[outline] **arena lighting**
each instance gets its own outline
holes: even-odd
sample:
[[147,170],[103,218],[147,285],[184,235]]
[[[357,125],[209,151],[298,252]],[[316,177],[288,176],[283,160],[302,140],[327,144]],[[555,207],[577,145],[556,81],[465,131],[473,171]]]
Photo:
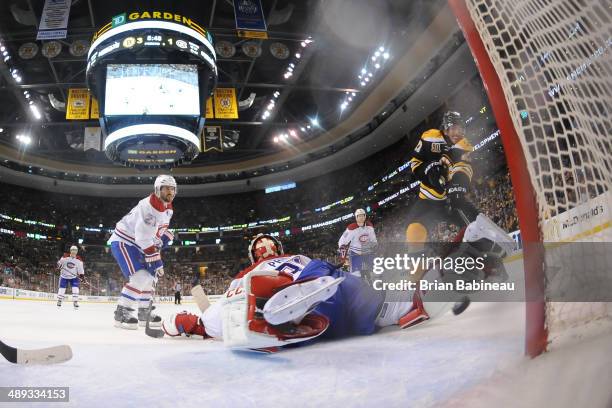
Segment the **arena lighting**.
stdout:
[[29,106],[34,116],[37,120],[39,120],[43,117],[42,116],[37,106],[33,104]]
[[297,134],[295,130],[291,129],[290,128],[289,133],[290,135],[294,137],[297,137]]
[[279,141],[279,139],[276,135],[273,139],[274,143],[278,143]]
[[29,145],[31,142],[31,137],[28,135],[18,134],[16,137],[17,140],[21,143],[25,145]]
[[300,53],[296,53],[295,55],[296,59],[300,59],[301,58],[301,54]]
[[[100,109],[100,125],[104,136],[105,153],[111,160],[130,167],[147,168],[171,167],[193,160],[200,152],[199,135],[204,125],[205,106],[202,102],[212,94],[218,79],[215,53],[210,34],[185,16],[178,22],[161,20],[161,17],[144,18],[138,13],[124,13],[116,16],[95,34],[89,51],[86,72],[87,86],[98,101]],[[163,17],[175,15],[164,11]]]
[[310,121],[313,126],[319,126],[319,122],[317,117],[313,117],[315,118],[310,118]]
[[383,57],[385,60],[389,58],[389,56],[390,56],[388,52],[385,52],[383,55]]

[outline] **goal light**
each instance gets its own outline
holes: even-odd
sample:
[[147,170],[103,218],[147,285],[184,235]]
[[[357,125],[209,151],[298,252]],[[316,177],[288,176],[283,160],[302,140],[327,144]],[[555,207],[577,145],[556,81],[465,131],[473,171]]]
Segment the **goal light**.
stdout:
[[193,160],[200,152],[200,134],[204,125],[205,107],[204,101],[212,94],[217,82],[216,56],[210,34],[189,19],[175,20],[144,19],[136,13],[118,15],[95,34],[88,55],[86,72],[88,88],[99,103],[100,123],[104,137],[105,153],[110,160],[132,167],[145,168],[170,167]]

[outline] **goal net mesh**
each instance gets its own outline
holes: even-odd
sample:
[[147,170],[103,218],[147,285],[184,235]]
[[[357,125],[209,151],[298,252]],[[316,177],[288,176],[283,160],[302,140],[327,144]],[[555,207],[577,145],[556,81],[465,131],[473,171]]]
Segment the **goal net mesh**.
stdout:
[[[465,0],[468,10],[500,80],[513,124],[522,146],[537,201],[540,229],[545,245],[546,328],[553,343],[571,328],[608,322],[612,313],[609,293],[598,293],[608,290],[612,274],[612,263],[605,242],[611,242],[612,178],[612,5],[598,0]],[[575,244],[549,245],[553,242],[571,242]]]

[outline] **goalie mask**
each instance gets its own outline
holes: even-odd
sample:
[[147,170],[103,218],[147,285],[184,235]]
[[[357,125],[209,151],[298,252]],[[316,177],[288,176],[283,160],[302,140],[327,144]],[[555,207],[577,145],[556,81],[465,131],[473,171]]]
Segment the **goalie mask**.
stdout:
[[283,255],[284,253],[282,243],[276,238],[267,234],[258,234],[251,242],[248,248],[248,255],[252,265],[257,262],[271,257]]

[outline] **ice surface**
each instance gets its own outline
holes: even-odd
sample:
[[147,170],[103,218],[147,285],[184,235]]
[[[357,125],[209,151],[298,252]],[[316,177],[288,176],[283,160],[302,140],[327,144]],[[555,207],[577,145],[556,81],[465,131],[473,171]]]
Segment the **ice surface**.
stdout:
[[[75,355],[70,362],[54,366],[23,367],[0,361],[0,386],[70,386],[70,404],[38,404],[34,406],[117,407],[125,406],[276,407],[280,406],[345,407],[420,407],[441,406],[464,407],[544,406],[550,400],[550,406],[578,406],[601,407],[612,406],[612,335],[603,334],[532,360],[524,358],[524,306],[521,302],[474,303],[460,316],[446,315],[436,320],[404,330],[388,328],[372,336],[327,342],[267,355],[226,350],[221,342],[191,338],[148,338],[143,329],[128,331],[113,327],[113,304],[81,303],[80,310],[74,310],[69,300],[59,309],[54,303],[18,300],[0,300],[0,339],[11,345],[23,348],[70,344]],[[195,304],[180,306],[161,304],[158,310],[162,316],[185,309],[196,312]]]

